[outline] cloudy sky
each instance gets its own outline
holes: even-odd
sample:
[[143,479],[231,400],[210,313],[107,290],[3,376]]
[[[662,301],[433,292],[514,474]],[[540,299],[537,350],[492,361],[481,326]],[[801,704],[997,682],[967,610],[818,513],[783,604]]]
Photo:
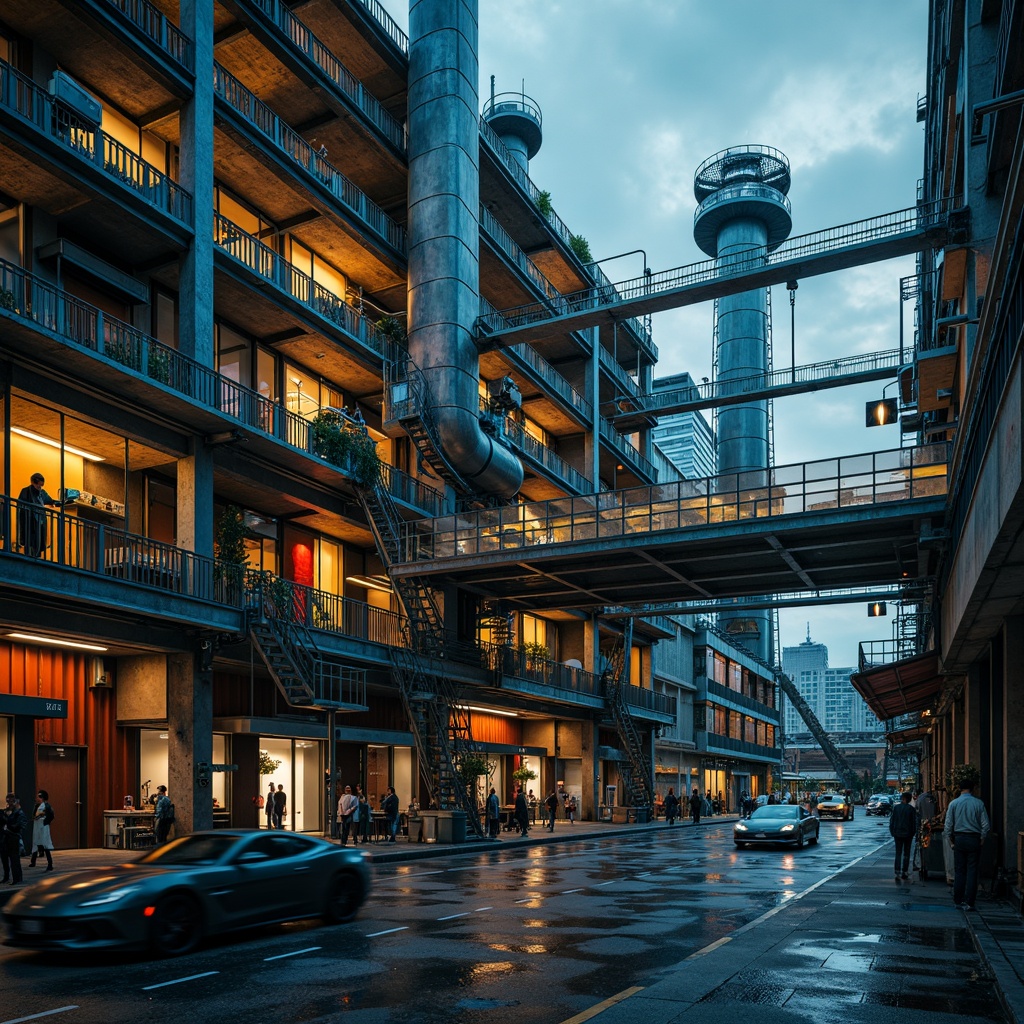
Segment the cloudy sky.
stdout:
[[[642,247],[655,272],[705,259],[692,238],[693,172],[705,158],[729,146],[752,143],[776,147],[791,160],[794,236],[913,205],[922,166],[923,126],[915,122],[917,96],[926,92],[927,0],[785,0],[772,4],[750,0],[480,0],[480,102],[489,95],[491,74],[498,92],[525,89],[543,111],[544,143],[529,169],[536,185],[551,192],[554,208],[573,232],[585,235],[596,260]],[[795,342],[797,364],[899,346],[899,279],[915,269],[912,257],[802,281],[796,295]],[[864,429],[864,403],[880,393],[882,383],[775,401],[774,412],[776,464],[900,446],[898,427]],[[891,619],[867,619],[865,603],[780,613],[784,646],[803,641],[808,620],[813,639],[829,644],[831,665],[855,665],[858,641],[891,637]],[[712,375],[712,306],[708,304],[656,315],[653,334],[660,353],[658,376],[686,370],[698,378]],[[774,293],[775,367],[789,366],[791,346],[789,296],[781,287]],[[643,257],[635,255],[602,264],[612,282],[636,276],[643,271]],[[403,27],[408,21],[403,0],[384,0],[388,10]],[[908,343],[912,335],[912,309],[904,317]]]

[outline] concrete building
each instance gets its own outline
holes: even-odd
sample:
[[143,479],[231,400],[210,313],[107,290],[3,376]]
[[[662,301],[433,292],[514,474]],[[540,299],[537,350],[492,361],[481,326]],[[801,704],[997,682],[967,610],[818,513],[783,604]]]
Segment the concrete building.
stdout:
[[921,205],[948,204],[954,229],[935,258],[923,253],[909,293],[916,298],[919,326],[914,364],[900,377],[904,426],[950,446],[949,506],[944,529],[923,539],[937,555],[937,583],[916,593],[927,628],[916,656],[906,658],[896,641],[888,659],[864,645],[856,685],[880,717],[915,716],[891,741],[918,745],[920,773],[927,787],[945,789],[947,772],[956,765],[974,765],[992,821],[998,865],[1020,869],[1018,835],[1024,828],[1024,810],[1015,787],[1024,759],[1024,601],[1022,526],[1024,519],[1024,461],[1021,457],[1022,389],[1022,332],[1024,328],[1024,142],[1021,114],[1024,95],[1024,3],[978,0],[930,3],[927,95],[920,100],[918,118],[924,122],[925,144]]
[[[850,681],[851,675],[857,671],[856,667],[830,667],[828,663],[828,649],[826,645],[813,642],[808,631],[807,639],[797,646],[784,647],[782,653],[782,669],[793,681],[827,733],[882,733],[885,727],[868,708],[864,700],[853,687]],[[787,702],[784,716],[787,741],[810,731],[796,709]]]
[[[660,416],[653,433],[654,443],[678,469],[684,478],[691,479],[714,476],[717,470],[714,432],[706,418],[699,412],[682,412]],[[654,378],[652,391],[656,395],[680,391],[695,387],[691,374],[685,372],[666,377]]]

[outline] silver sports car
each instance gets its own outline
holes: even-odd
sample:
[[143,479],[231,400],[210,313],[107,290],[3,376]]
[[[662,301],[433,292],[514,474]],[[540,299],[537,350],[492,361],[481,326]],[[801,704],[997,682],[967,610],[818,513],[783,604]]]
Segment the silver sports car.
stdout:
[[320,916],[335,924],[354,918],[370,887],[369,854],[338,846],[323,839],[285,831],[219,830],[186,835],[121,866],[56,875],[16,893],[2,910],[8,931],[7,944],[26,948],[78,950],[149,949],[166,957],[193,951],[206,936],[273,922]]

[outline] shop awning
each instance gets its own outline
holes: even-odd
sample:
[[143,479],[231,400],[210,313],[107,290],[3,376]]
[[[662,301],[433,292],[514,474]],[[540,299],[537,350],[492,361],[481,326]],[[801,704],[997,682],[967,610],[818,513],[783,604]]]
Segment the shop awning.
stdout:
[[888,720],[905,714],[916,713],[933,708],[937,701],[945,679],[939,674],[937,653],[931,652],[851,675],[851,682],[870,708],[880,720]]
[[905,729],[897,730],[887,734],[887,739],[890,745],[904,745],[922,740],[931,733],[931,724],[926,725],[916,725]]

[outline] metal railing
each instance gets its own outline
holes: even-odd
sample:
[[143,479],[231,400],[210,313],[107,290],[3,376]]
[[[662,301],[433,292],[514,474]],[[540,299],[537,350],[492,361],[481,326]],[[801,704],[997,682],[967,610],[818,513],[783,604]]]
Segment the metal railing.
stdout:
[[506,255],[527,277],[536,288],[549,298],[555,298],[560,294],[555,287],[514,241],[508,233],[489,210],[481,203],[479,207],[480,225],[486,235],[490,237]]
[[554,452],[531,435],[519,424],[509,418],[503,420],[503,433],[510,446],[564,482],[569,489],[582,493],[587,493],[593,489],[592,483],[582,474]]
[[773,724],[779,724],[779,710],[773,704],[764,702],[748,695],[732,689],[705,676],[698,676],[696,680],[698,687],[698,698],[702,683],[708,697],[718,702],[730,702],[734,705],[759,716]]
[[[166,387],[249,428],[274,437],[293,448],[318,457],[310,421],[269,398],[205,366],[138,330],[6,261],[0,259],[0,318],[6,313],[47,329],[66,343],[115,362],[129,372]],[[389,494],[431,515],[441,515],[450,509],[442,494],[392,467],[383,465],[381,469]]]
[[631,462],[654,481],[659,479],[658,472],[654,464],[643,455],[626,437],[618,432],[606,419],[602,418],[600,422],[600,432],[601,438],[611,445],[623,458]]
[[944,223],[953,204],[949,199],[929,203],[791,238],[773,250],[763,247],[746,251],[722,266],[712,259],[626,280],[617,284],[584,289],[563,295],[552,304],[531,303],[499,311],[505,328],[523,326],[555,317],[587,312],[596,308],[653,297],[690,286],[720,280],[725,280],[775,265],[818,256],[870,242],[878,242],[939,227]]
[[622,687],[622,698],[629,707],[657,714],[671,716],[674,720],[677,716],[677,702],[675,697],[643,687],[627,684]]
[[738,199],[755,199],[769,201],[781,206],[791,215],[791,203],[788,197],[770,185],[759,183],[748,182],[743,184],[726,185],[705,198],[698,206],[694,213],[693,221],[695,226],[701,217],[710,210],[721,204]]
[[71,115],[63,105],[57,102],[40,86],[5,62],[0,61],[0,105],[20,120],[62,146],[79,160],[101,172],[107,179],[131,190],[148,203],[183,224],[190,225],[192,221],[192,196],[168,176],[98,128],[89,127]]
[[378,0],[354,0],[361,6],[377,21],[403,54],[408,54],[409,42],[407,34],[398,26]]
[[325,154],[316,151],[301,135],[286,124],[264,103],[221,65],[214,63],[214,93],[262,134],[273,146],[287,155],[295,164],[325,187],[340,204],[352,213],[396,251],[404,256],[406,252],[406,235],[404,229],[330,163]]
[[264,279],[272,283],[311,310],[384,359],[386,341],[373,324],[343,299],[316,282],[311,276],[298,269],[275,250],[221,215],[214,214],[214,242],[220,249]]
[[536,682],[557,689],[592,698],[603,698],[603,693],[599,677],[581,668],[577,668],[549,659],[530,654],[523,648],[489,644],[482,644],[493,670],[502,674]]
[[298,18],[279,0],[248,0],[277,25],[292,44],[320,69],[357,107],[374,127],[394,146],[404,152],[407,144],[406,128],[388,112],[376,97],[366,91],[362,84],[334,55],[330,49]]
[[783,466],[767,470],[681,481],[495,509],[479,510],[404,527],[405,561],[493,553],[537,546],[588,541],[754,519],[771,519],[794,514],[882,506],[914,499],[946,496],[948,444],[941,443]]
[[160,11],[146,0],[106,0],[109,4],[123,14],[150,39],[190,73],[194,73],[194,58],[192,41]]

